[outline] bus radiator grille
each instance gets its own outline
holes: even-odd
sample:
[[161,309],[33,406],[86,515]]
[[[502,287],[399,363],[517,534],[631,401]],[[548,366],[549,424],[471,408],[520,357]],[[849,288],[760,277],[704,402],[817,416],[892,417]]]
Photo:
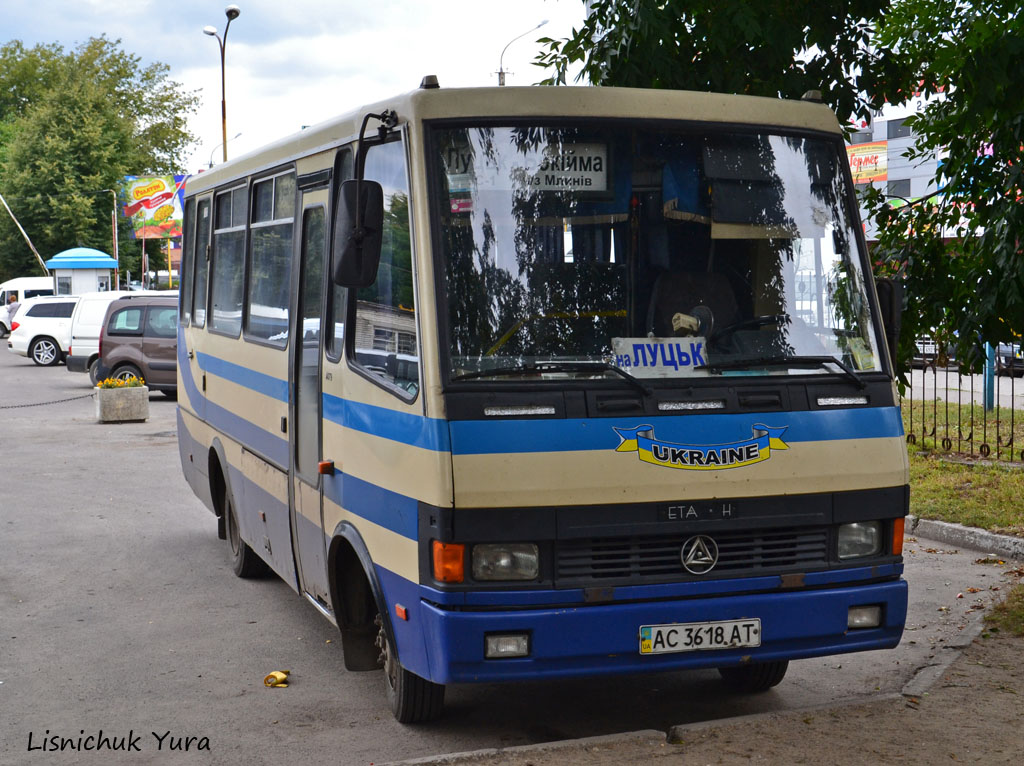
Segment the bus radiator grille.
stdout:
[[802,527],[765,530],[748,530],[733,532],[717,532],[710,535],[718,545],[719,559],[713,570],[703,575],[692,575],[682,567],[681,547],[693,534],[581,539],[556,541],[556,581],[559,585],[582,584],[596,580],[614,580],[626,584],[689,580],[713,579],[717,577],[760,576],[796,570],[820,569],[828,566],[828,531],[826,527]]

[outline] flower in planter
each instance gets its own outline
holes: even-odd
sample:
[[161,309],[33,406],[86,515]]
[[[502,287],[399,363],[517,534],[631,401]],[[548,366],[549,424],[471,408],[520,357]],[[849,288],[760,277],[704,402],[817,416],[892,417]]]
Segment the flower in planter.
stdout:
[[145,381],[133,375],[125,378],[108,378],[101,381],[97,384],[97,388],[107,389],[140,387],[145,385]]

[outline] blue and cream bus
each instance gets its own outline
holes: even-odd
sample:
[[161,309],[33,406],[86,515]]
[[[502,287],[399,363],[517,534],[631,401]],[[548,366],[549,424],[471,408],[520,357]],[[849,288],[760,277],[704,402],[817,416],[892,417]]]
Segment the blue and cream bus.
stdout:
[[189,484],[215,515],[238,576],[275,572],[340,630],[347,669],[384,669],[385,690],[398,720],[427,721],[441,713],[445,685],[715,667],[733,687],[758,692],[781,682],[789,660],[896,646],[908,604],[902,557],[903,520],[908,508],[908,465],[890,355],[899,300],[873,284],[839,124],[829,108],[816,101],[609,88],[444,89],[428,76],[418,89],[315,126],[188,181],[178,350],[180,454]]

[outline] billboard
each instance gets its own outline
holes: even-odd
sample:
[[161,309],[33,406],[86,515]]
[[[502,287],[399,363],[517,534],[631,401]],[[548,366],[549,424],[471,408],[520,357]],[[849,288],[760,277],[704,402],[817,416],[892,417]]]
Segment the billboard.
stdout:
[[868,143],[849,145],[846,148],[851,169],[854,183],[859,184],[887,180],[887,141],[878,141]]
[[126,176],[122,190],[123,197],[126,201],[122,213],[132,221],[133,237],[137,239],[162,239],[182,236],[184,186],[188,176],[182,175],[167,176],[151,177]]

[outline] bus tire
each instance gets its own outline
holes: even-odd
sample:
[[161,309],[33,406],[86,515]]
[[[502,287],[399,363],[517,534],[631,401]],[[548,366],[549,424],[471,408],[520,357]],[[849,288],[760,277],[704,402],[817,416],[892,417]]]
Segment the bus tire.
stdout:
[[431,682],[405,669],[400,663],[391,641],[387,638],[387,632],[382,625],[379,630],[378,639],[383,653],[385,686],[388,701],[394,716],[401,723],[419,723],[435,720],[441,715],[444,700],[445,686]]
[[223,504],[226,532],[233,571],[239,578],[255,578],[264,576],[267,572],[267,564],[241,539],[236,514],[230,491],[225,483],[224,489]]
[[753,693],[764,692],[780,683],[783,679],[788,669],[788,661],[775,661],[762,663],[752,663],[744,665],[718,668],[723,681],[727,687],[734,691],[746,693]]

